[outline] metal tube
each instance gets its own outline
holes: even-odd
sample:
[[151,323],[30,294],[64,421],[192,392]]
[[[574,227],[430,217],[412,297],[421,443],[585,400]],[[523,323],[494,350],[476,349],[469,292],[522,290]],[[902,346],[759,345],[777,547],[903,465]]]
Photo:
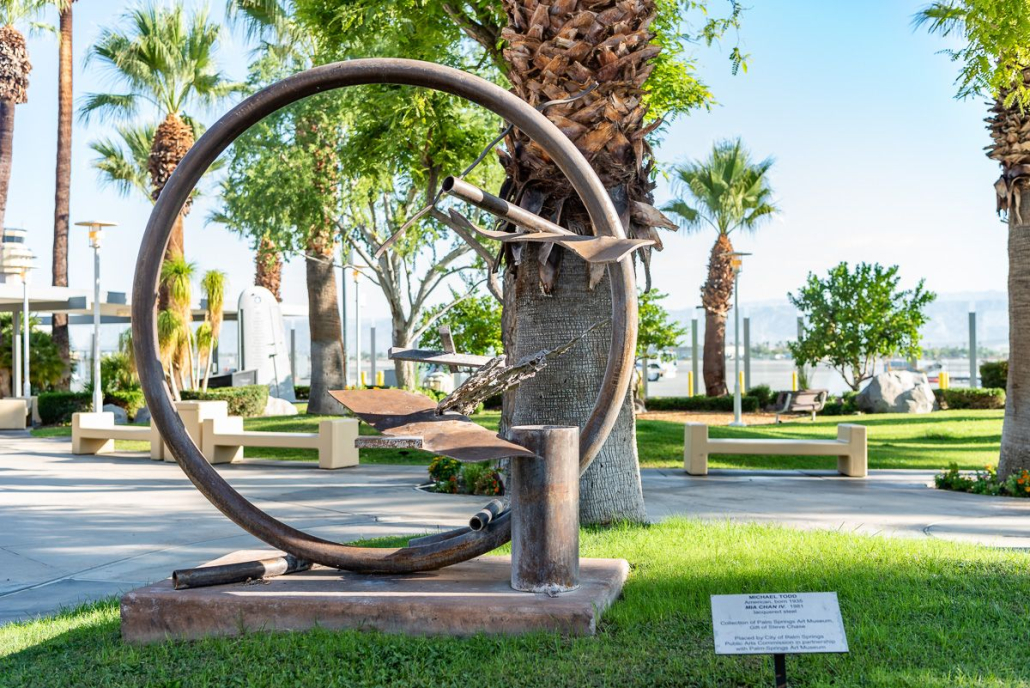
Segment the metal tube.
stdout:
[[740,376],[741,369],[740,350],[740,336],[739,291],[739,269],[736,269],[734,276],[734,304],[735,328],[735,357],[734,412],[734,421],[729,425],[739,427],[745,425],[742,419],[742,406]]
[[354,298],[355,312],[355,336],[354,340],[355,358],[355,377],[354,384],[355,388],[359,388],[362,382],[361,377],[361,363],[360,359],[361,355],[360,332],[361,323],[359,271],[355,270],[353,275],[355,290]]
[[[599,236],[626,238],[618,212],[599,178],[571,141],[542,114],[510,92],[483,79],[451,68],[412,60],[379,58],[333,63],[298,73],[266,88],[244,100],[207,130],[176,168],[156,202],[142,240],[133,281],[132,316],[133,343],[144,394],[155,423],[183,471],[206,498],[243,529],[276,548],[324,565],[353,571],[403,573],[437,569],[482,555],[509,541],[511,530],[510,513],[501,514],[485,531],[461,534],[441,543],[400,549],[362,548],[329,541],[293,528],[264,512],[231,487],[205,459],[190,437],[171,402],[158,353],[155,306],[163,256],[175,219],[203,174],[224,150],[247,129],[286,106],[312,94],[363,84],[391,84],[425,87],[464,98],[504,118],[538,143],[562,172],[581,199]],[[580,433],[580,471],[586,470],[607,439],[621,411],[632,377],[637,330],[636,286],[632,260],[607,266],[612,297],[612,322],[608,364],[592,410]]]
[[370,329],[370,386],[376,386],[377,384],[376,338],[376,328],[373,324]]
[[343,378],[342,382],[344,389],[349,385],[348,380],[349,376],[348,369],[348,343],[347,330],[348,326],[347,313],[347,284],[346,267],[350,262],[345,241],[341,247],[341,297],[340,301],[341,305],[341,337],[343,364]]
[[533,213],[527,211],[458,178],[451,176],[444,180],[441,188],[443,192],[460,199],[528,231],[555,234],[574,235],[575,233],[559,226]]
[[17,394],[19,389],[23,387],[22,375],[23,371],[22,362],[22,348],[21,325],[22,320],[21,313],[12,314],[12,357],[13,379],[12,393]]
[[745,383],[744,388],[745,393],[750,392],[752,387],[751,372],[751,356],[750,333],[750,317],[743,318],[744,358],[744,379]]
[[486,528],[499,514],[503,512],[504,506],[501,500],[492,500],[479,511],[471,517],[469,524],[470,529],[474,531],[480,531]]
[[23,274],[23,357],[24,368],[23,379],[22,396],[28,401],[31,397],[31,388],[30,365],[31,356],[30,341],[30,322],[29,303],[28,280],[27,274]]
[[696,317],[692,319],[691,331],[692,343],[692,369],[694,384],[695,385],[693,394],[700,394],[699,358],[699,323]]
[[177,570],[172,573],[173,588],[177,590],[237,583],[269,577],[279,576],[307,570],[312,567],[312,562],[299,559],[289,554],[280,557],[223,565]]
[[93,244],[94,254],[94,294],[93,311],[94,331],[93,354],[93,410],[97,413],[102,412],[103,402],[103,395],[101,379],[100,332],[100,243],[99,233]]
[[519,591],[553,593],[572,591],[579,586],[579,472],[576,458],[579,453],[579,430],[575,427],[551,426],[516,426],[509,430],[509,439],[534,452],[536,457],[515,457],[511,459],[510,487],[512,522],[512,554],[511,587]]
[[969,374],[969,388],[979,388],[977,360],[977,331],[976,313],[974,309],[969,312],[969,359],[970,363]]

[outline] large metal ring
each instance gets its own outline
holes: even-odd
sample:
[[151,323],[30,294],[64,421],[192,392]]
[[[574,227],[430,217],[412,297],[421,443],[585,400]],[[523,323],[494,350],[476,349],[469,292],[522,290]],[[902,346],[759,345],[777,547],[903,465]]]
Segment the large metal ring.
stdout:
[[[536,141],[564,173],[586,207],[597,234],[625,238],[619,216],[600,180],[573,144],[548,119],[518,97],[485,80],[452,68],[414,60],[376,58],[355,60],[317,67],[287,78],[244,100],[213,125],[188,152],[164,187],[145,229],[134,277],[132,312],[132,333],[139,376],[154,423],[184,472],[209,501],[239,526],[265,542],[284,551],[324,565],[353,571],[402,573],[436,569],[484,554],[510,540],[510,521],[504,516],[484,531],[463,533],[428,544],[397,549],[358,548],[321,539],[286,525],[261,510],[232,488],[207,461],[189,436],[174,407],[161,364],[155,322],[160,271],[173,223],[203,173],[238,136],[270,114],[307,96],[342,87],[371,84],[393,84],[427,88],[458,96],[492,111]],[[624,260],[608,268],[613,301],[611,350],[596,404],[581,433],[581,470],[585,470],[610,434],[629,388],[634,364],[637,312],[632,261]]]

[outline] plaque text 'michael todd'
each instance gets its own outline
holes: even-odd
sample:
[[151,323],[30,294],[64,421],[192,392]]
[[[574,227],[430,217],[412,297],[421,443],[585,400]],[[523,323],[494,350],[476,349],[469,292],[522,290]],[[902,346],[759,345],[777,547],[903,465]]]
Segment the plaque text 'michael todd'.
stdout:
[[782,593],[739,595],[712,595],[711,600],[716,654],[736,655],[757,654],[847,653],[848,647],[836,593]]

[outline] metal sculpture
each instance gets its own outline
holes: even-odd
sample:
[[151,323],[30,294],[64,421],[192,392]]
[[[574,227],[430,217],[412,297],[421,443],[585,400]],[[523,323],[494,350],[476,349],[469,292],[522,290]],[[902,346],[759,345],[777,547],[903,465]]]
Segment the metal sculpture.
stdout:
[[[607,263],[612,295],[610,359],[592,412],[582,429],[515,428],[510,438],[514,444],[492,436],[491,441],[508,456],[521,456],[513,469],[516,482],[525,486],[514,501],[520,514],[514,530],[537,543],[533,554],[519,546],[520,557],[545,556],[554,565],[543,578],[513,573],[512,584],[519,589],[541,589],[556,581],[559,590],[574,584],[575,574],[570,568],[578,534],[568,516],[576,512],[579,474],[589,465],[609,435],[627,393],[633,373],[637,318],[633,265],[624,256],[640,243],[628,241],[613,203],[590,166],[571,141],[540,112],[507,91],[478,77],[444,66],[404,59],[363,59],[322,66],[294,75],[253,95],[227,113],[201,137],[178,166],[157,201],[143,237],[134,277],[132,330],[137,364],[144,394],[157,428],[185,473],[209,501],[243,529],[298,560],[358,572],[406,573],[437,569],[482,555],[512,539],[512,512],[490,507],[473,518],[475,526],[412,540],[408,547],[393,549],[361,548],[329,541],[288,526],[259,509],[230,486],[201,455],[175,411],[160,362],[155,323],[157,292],[163,257],[173,223],[202,174],[238,136],[270,114],[305,97],[333,89],[366,84],[391,84],[427,88],[458,96],[492,111],[536,142],[566,176],[589,214],[596,237],[575,237],[543,220],[509,205],[502,216],[540,239],[556,241],[579,253],[594,251],[594,258]],[[548,510],[562,506],[565,520],[555,529],[541,532]],[[548,490],[559,499],[538,502]],[[441,214],[432,206],[421,213]],[[535,458],[543,452],[548,454],[548,462]],[[463,188],[455,178],[449,189]],[[428,409],[413,409],[416,415]]]

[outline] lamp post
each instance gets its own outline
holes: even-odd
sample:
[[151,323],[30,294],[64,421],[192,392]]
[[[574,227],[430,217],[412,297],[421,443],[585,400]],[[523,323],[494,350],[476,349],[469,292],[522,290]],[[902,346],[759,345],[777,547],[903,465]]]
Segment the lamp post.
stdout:
[[355,373],[354,386],[356,389],[361,387],[361,365],[360,358],[361,354],[360,335],[361,316],[360,307],[360,287],[359,278],[361,273],[358,267],[354,266],[353,273],[354,287],[355,327],[354,339],[355,361]]
[[740,379],[741,367],[740,342],[739,280],[739,275],[742,268],[742,257],[750,253],[734,252],[729,254],[734,275],[734,305],[735,327],[735,356],[734,411],[734,421],[729,424],[734,427],[742,427],[746,425],[742,419],[742,392]]
[[103,228],[117,226],[113,223],[93,220],[74,223],[78,226],[88,227],[90,244],[94,254],[94,284],[93,313],[94,327],[92,347],[93,367],[93,411],[97,413],[101,412],[103,407],[103,395],[101,383],[100,341],[99,340],[101,319],[100,310],[100,252]]

